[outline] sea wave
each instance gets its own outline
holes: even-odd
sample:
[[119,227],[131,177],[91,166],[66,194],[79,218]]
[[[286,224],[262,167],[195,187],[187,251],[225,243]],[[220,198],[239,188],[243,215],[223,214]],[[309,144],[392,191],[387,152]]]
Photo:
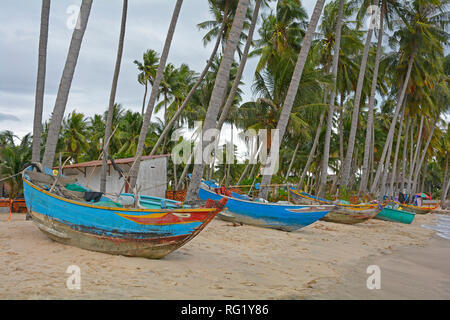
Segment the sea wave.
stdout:
[[423,227],[437,231],[437,235],[441,237],[442,238],[450,240],[450,216],[440,215],[435,215],[439,217],[435,225],[422,225]]

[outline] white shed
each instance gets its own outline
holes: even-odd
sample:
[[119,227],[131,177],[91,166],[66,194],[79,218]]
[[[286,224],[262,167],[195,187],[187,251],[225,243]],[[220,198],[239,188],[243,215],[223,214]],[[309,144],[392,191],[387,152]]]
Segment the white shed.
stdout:
[[[137,181],[137,185],[140,189],[139,193],[143,195],[149,195],[159,197],[165,197],[167,185],[167,157],[171,155],[156,155],[154,156],[143,156]],[[65,166],[62,171],[64,175],[77,176],[78,182],[83,185],[86,185],[96,191],[100,190],[100,183],[102,160],[74,164]],[[111,164],[111,161],[108,161],[107,181],[106,192],[111,193],[119,193],[122,188],[122,192],[128,192],[128,184],[123,189],[124,180]],[[114,159],[118,167],[127,175],[131,167],[134,162],[135,158]]]

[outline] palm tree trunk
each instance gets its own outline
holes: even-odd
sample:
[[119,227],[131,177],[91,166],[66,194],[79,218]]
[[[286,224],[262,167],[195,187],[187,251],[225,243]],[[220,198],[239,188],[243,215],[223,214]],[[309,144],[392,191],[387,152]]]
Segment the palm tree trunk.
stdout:
[[109,142],[111,138],[113,116],[114,114],[114,107],[117,88],[118,80],[121,64],[123,52],[125,32],[127,16],[128,0],[124,0],[123,4],[121,26],[115,67],[112,84],[110,95],[105,132],[105,136],[103,142],[103,151],[102,168],[100,184],[100,192],[106,193],[106,189],[107,163],[107,154],[109,151]]
[[[340,100],[340,104],[339,121],[338,125],[339,141],[339,151],[340,167],[341,169],[344,162],[344,143],[343,128],[344,106],[344,102],[345,98],[343,93],[341,91]],[[334,180],[330,190],[330,194],[336,194],[337,185],[339,181],[342,170],[339,170],[338,174]]]
[[[384,146],[381,158],[379,164],[384,162],[388,147],[393,136],[397,119],[400,112],[401,107],[405,98],[406,91],[408,87],[409,82],[415,56],[416,52],[415,49],[410,57],[408,64],[408,68],[399,97],[397,103],[394,116],[389,130],[387,139]],[[376,174],[370,190],[372,194],[378,186],[379,179],[381,175],[382,166],[378,166]]]
[[[329,153],[332,127],[333,125],[334,109],[336,93],[336,88],[334,88],[331,93],[329,104],[328,117],[327,121],[327,125],[324,144],[324,149],[322,163],[322,172],[318,196],[323,197],[324,196],[326,183],[327,183],[328,171]],[[339,3],[338,15],[337,19],[336,32],[335,45],[333,57],[332,74],[335,87],[336,86],[339,61],[340,50],[341,42],[341,35],[343,15],[344,0],[340,0]]]
[[450,179],[448,179],[446,188],[445,189],[443,193],[444,197],[444,202],[447,197],[448,191],[449,193],[450,185]]
[[298,151],[300,144],[300,140],[298,141],[293,154],[291,160],[285,177],[285,181],[287,181],[290,173]]
[[407,151],[408,139],[410,127],[411,118],[408,114],[408,121],[407,119],[406,129],[404,137],[403,153],[402,168],[402,175],[401,192],[404,192],[405,185],[406,179],[406,173],[407,155]]
[[177,176],[177,168],[176,161],[173,161],[173,168],[174,180],[174,184],[175,190],[177,190],[176,186],[178,185]]
[[[425,165],[423,169],[423,171],[421,179],[421,185],[420,190],[416,190],[418,191],[421,191],[426,192],[425,187],[425,185],[427,173],[428,166],[426,165]],[[426,160],[428,160],[427,158]],[[426,161],[424,162],[426,163]]]
[[416,167],[416,163],[418,159],[420,151],[422,138],[423,125],[424,121],[424,117],[422,114],[421,119],[419,133],[418,135],[416,147],[414,154],[414,156],[410,166],[409,181],[411,182],[408,188],[408,193],[410,196],[413,192],[413,175],[415,171]]
[[231,142],[231,149],[230,147],[232,154],[230,155],[227,154],[227,158],[229,157],[226,162],[228,162],[227,172],[225,185],[226,185],[227,188],[230,184],[231,178],[231,165],[234,164],[234,149],[233,132],[233,123],[231,123],[231,139],[230,144]]
[[381,196],[386,196],[386,191],[387,177],[390,170],[391,157],[393,145],[393,139],[394,138],[390,139],[388,151],[383,170],[383,175],[381,185]]
[[225,7],[224,16],[221,27],[219,31],[218,37],[216,40],[215,46],[205,67],[199,77],[197,81],[191,89],[181,105],[177,110],[173,117],[169,121],[155,144],[151,150],[150,155],[154,155],[158,148],[165,138],[175,123],[179,118],[183,111],[202,82],[213,62],[222,39],[224,35],[224,30],[226,26],[226,18],[228,14],[229,1],[227,1]]
[[230,184],[230,176],[231,164],[227,164],[226,167],[227,167],[226,172],[225,186],[228,187]]
[[399,124],[399,130],[398,132],[396,146],[394,158],[393,167],[391,175],[390,187],[389,194],[391,197],[394,196],[394,180],[396,179],[397,169],[398,156],[400,147],[402,132],[403,124],[403,120],[405,112],[406,107],[406,103],[404,103],[403,108],[402,115],[401,113]]
[[144,114],[146,99],[148,88],[148,83],[146,80],[145,85],[144,97],[143,99],[142,108],[141,115],[143,116]]
[[239,179],[237,183],[238,186],[246,176],[251,165],[253,164],[256,157],[259,152],[260,148],[264,147],[263,146],[263,144],[259,147],[257,149],[255,153],[254,151],[254,147],[252,142],[252,148],[249,161]]
[[[230,33],[228,37],[226,46],[218,72],[216,78],[204,124],[202,134],[217,127],[217,118],[225,96],[227,91],[231,68],[235,53],[243,27],[245,18],[250,2],[249,0],[240,0],[238,4]],[[202,156],[201,163],[194,165],[191,182],[188,188],[186,196],[186,200],[193,200],[197,198],[198,190],[200,186],[204,165],[204,160]],[[205,139],[202,139],[201,153],[203,153],[208,143]]]
[[[311,45],[312,39],[324,5],[325,0],[317,0],[312,16],[305,35],[302,41],[302,45],[290,84],[287,93],[286,97],[277,127],[279,136],[277,142],[279,147],[280,146],[287,127],[294,101],[297,94],[298,88],[302,75],[303,71]],[[271,181],[273,172],[267,172],[267,170],[263,170],[262,185],[269,185]],[[268,188],[262,187],[259,193],[259,197],[263,198],[267,198],[268,192]],[[269,160],[277,161],[276,157],[274,153],[274,148],[271,148]],[[277,154],[280,150],[275,150]]]
[[342,165],[344,161],[344,144],[343,127],[344,107],[344,97],[342,93],[341,92],[340,99],[340,107],[339,122],[338,127],[339,125],[339,147],[340,161],[340,165]]
[[297,187],[298,189],[302,189],[303,187],[303,182],[306,175],[309,170],[313,160],[315,154],[322,129],[325,115],[325,110],[321,115],[314,140],[310,153],[308,157],[307,162],[301,175],[300,180]]
[[[412,172],[411,170],[413,163],[414,145],[414,128],[416,120],[417,119],[413,118],[411,124],[410,136],[410,140],[409,165],[409,171]],[[407,182],[406,191],[407,192],[408,192],[411,186],[411,177],[409,177]]]
[[317,194],[319,186],[320,178],[320,166],[318,163],[316,167],[315,178],[314,189],[316,194]]
[[258,163],[254,164],[250,173],[248,177],[248,178],[252,178],[254,177],[256,173],[258,168],[258,164],[256,164]]
[[77,62],[83,38],[87,25],[92,4],[92,0],[82,0],[77,26],[73,32],[71,41],[63,72],[58,91],[52,115],[50,122],[45,150],[42,163],[46,167],[52,168],[53,164],[62,121],[67,103],[71,85]]
[[434,121],[430,132],[426,143],[424,149],[423,149],[421,157],[416,170],[414,178],[413,187],[412,189],[414,190],[416,185],[417,185],[418,179],[419,174],[423,164],[426,154],[433,136],[437,121],[438,121],[439,117],[436,117]]
[[136,152],[136,158],[131,169],[129,174],[130,180],[130,188],[135,188],[140,166],[141,158],[144,150],[144,146],[150,123],[150,121],[158,94],[160,85],[165,67],[171,44],[177,23],[178,17],[184,0],[177,0],[173,13],[162,54],[160,60],[155,79],[152,88],[146,112],[143,121]]
[[443,181],[441,191],[442,191],[440,204],[441,208],[443,207],[446,199],[447,191],[448,193],[448,188],[450,185],[450,177],[448,177],[448,167],[449,157],[449,153],[447,150],[446,155],[445,165]]
[[375,126],[372,126],[372,134],[371,139],[370,159],[369,174],[369,178],[370,184],[372,184],[374,179],[374,162],[375,142],[375,138],[374,140],[375,134]]
[[189,158],[185,165],[185,168],[183,170],[182,175],[181,175],[179,180],[178,181],[177,188],[175,189],[180,190],[182,186],[182,184],[184,180],[187,175],[188,170],[193,159],[194,155],[194,153],[192,153]]
[[34,117],[33,132],[32,155],[32,162],[40,162],[41,156],[41,146],[42,124],[42,117],[45,86],[46,66],[47,51],[49,16],[51,0],[42,0],[41,16],[40,37],[39,39],[38,68],[36,86],[35,104]]
[[[355,155],[353,158],[352,163],[353,161],[352,168],[352,172],[356,172],[358,167],[358,149],[359,148],[355,147]],[[355,176],[356,175],[352,175],[349,180],[349,188],[351,191],[353,184],[354,184],[356,179]]]
[[250,160],[246,165],[243,172],[242,173],[237,183],[237,185],[241,185],[240,184],[244,178],[247,174],[251,164]]
[[362,173],[360,186],[359,193],[367,192],[367,188],[369,175],[369,158],[371,143],[372,128],[374,125],[374,115],[375,95],[378,82],[378,75],[381,53],[382,49],[383,31],[384,16],[386,8],[386,0],[382,0],[382,5],[380,19],[380,27],[378,37],[377,48],[371,88],[371,90],[368,107],[368,116],[366,133],[364,155]]
[[350,175],[352,160],[353,152],[355,144],[356,134],[358,123],[360,105],[361,101],[361,97],[364,81],[365,74],[371,41],[373,32],[373,28],[369,28],[367,35],[363,54],[360,69],[354,101],[354,106],[353,110],[351,128],[348,141],[347,151],[343,166],[341,170],[343,170],[340,182],[340,186],[347,187]]

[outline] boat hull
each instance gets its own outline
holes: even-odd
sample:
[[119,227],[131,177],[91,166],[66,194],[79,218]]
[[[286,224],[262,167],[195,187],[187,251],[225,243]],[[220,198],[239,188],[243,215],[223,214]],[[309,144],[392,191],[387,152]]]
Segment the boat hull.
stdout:
[[61,243],[89,250],[118,255],[143,257],[155,259],[160,259],[185,244],[199,233],[216,215],[221,208],[169,209],[131,209],[100,207],[85,203],[81,203],[63,198],[47,192],[24,179],[24,191],[26,204],[34,224],[51,239]]
[[438,208],[438,206],[434,207],[420,207],[412,205],[402,204],[403,203],[394,202],[398,205],[408,209],[408,210],[412,211],[417,214],[427,214]]
[[375,218],[378,219],[393,222],[397,222],[407,224],[411,224],[413,221],[415,217],[415,213],[399,210],[394,209],[385,207]]
[[352,210],[338,207],[337,209],[333,210],[321,219],[324,221],[345,224],[356,224],[364,222],[373,218],[381,211],[377,208],[371,209],[356,209]]
[[[328,214],[321,219],[321,220],[329,222],[345,224],[356,224],[364,222],[375,217],[380,211],[377,205],[349,205],[337,204],[335,209],[331,210]],[[305,204],[323,204],[328,202],[317,199],[317,200],[311,197],[303,196],[291,189],[289,189],[290,194],[292,199],[294,203]]]
[[332,206],[317,206],[319,207],[273,204],[249,201],[228,197],[200,188],[199,191],[199,198],[203,200],[207,198],[215,200],[228,199],[224,210],[217,216],[226,221],[276,229],[286,231],[294,231],[311,224],[317,221],[328,213]]

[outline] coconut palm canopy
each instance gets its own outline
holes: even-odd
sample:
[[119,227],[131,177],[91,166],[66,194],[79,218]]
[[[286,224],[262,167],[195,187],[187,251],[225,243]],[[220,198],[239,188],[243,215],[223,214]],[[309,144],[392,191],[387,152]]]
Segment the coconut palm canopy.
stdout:
[[[216,159],[213,164],[169,164],[170,187],[188,188],[188,197],[194,197],[201,178],[213,178],[228,185],[261,183],[260,197],[280,198],[280,192],[265,188],[267,184],[288,183],[325,197],[357,195],[361,197],[393,197],[406,190],[408,195],[423,194],[428,197],[446,199],[450,183],[449,157],[450,149],[450,127],[449,78],[450,74],[448,0],[381,0],[376,2],[363,0],[317,0],[310,16],[300,0],[203,0],[210,9],[211,17],[206,21],[197,21],[195,26],[201,34],[210,59],[204,62],[204,68],[196,70],[187,64],[176,64],[171,61],[171,43],[176,40],[177,23],[183,16],[183,0],[176,1],[171,21],[167,23],[168,31],[164,47],[156,47],[151,44],[131,63],[120,64],[121,49],[126,48],[126,31],[127,6],[132,7],[133,3],[124,2],[122,21],[116,21],[121,30],[115,70],[111,69],[114,84],[105,83],[105,96],[114,97],[109,106],[89,117],[74,110],[65,110],[79,55],[83,54],[81,43],[88,24],[92,0],[82,0],[80,27],[74,31],[51,119],[41,120],[44,83],[49,1],[44,4],[42,13],[39,70],[37,81],[33,160],[39,158],[49,167],[60,158],[78,162],[101,159],[106,127],[112,134],[107,149],[111,156],[117,158],[170,152],[181,140],[191,146],[200,133],[191,131],[196,121],[204,121],[204,129],[220,127],[218,119],[224,120],[227,144],[233,140],[233,148],[226,148],[222,141],[216,144],[221,155],[249,156],[243,161],[234,160],[226,165]],[[31,136],[20,139],[10,132],[1,132],[0,137],[0,177],[17,173],[31,158]],[[274,150],[269,142],[267,154],[278,154],[278,170],[270,174],[261,169],[261,163],[249,163],[252,145],[246,131],[262,132],[263,128],[271,132],[279,130],[280,150]],[[141,105],[136,113],[115,91],[119,71],[131,67],[142,90]],[[373,3],[379,6],[379,25],[373,30],[368,28],[366,10]],[[241,77],[243,67],[254,75],[244,82]],[[253,90],[250,98],[243,95],[244,86]],[[176,141],[172,141],[172,135],[180,130],[184,133]],[[231,139],[228,133],[230,128],[241,138]],[[194,171],[192,183],[186,180],[186,173]],[[21,188],[11,181],[15,194],[21,193]],[[140,168],[136,165],[131,173],[132,178]],[[246,65],[247,58],[256,63]]]

